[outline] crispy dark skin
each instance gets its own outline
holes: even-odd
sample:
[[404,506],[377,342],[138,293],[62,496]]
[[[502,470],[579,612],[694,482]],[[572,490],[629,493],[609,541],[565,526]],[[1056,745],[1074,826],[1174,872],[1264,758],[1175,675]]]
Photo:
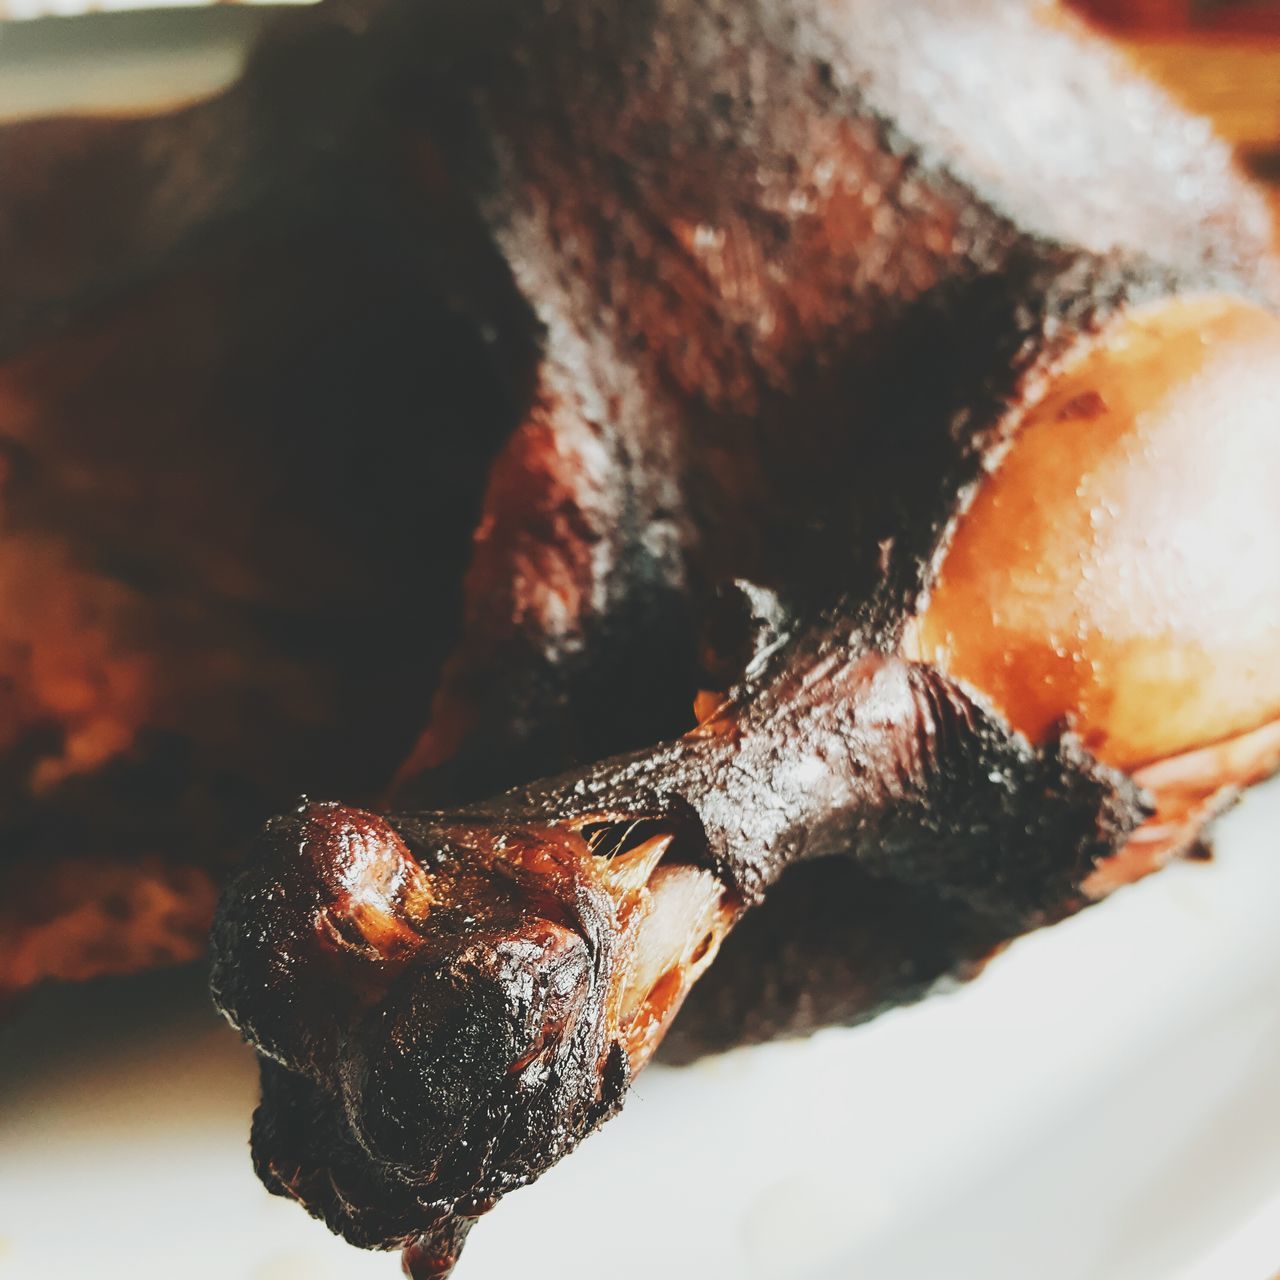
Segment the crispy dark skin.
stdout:
[[[543,1171],[614,1110],[732,925],[749,913],[678,1030],[677,1054],[858,1017],[976,967],[1002,941],[1088,904],[1087,882],[1143,829],[1153,797],[1087,752],[1064,724],[1031,742],[971,688],[903,654],[904,628],[923,607],[968,502],[1059,371],[1109,327],[1142,309],[1218,292],[1265,300],[1276,279],[1263,203],[1174,109],[1050,7],[951,4],[577,3],[484,6],[474,30],[449,6],[387,8],[366,32],[421,137],[433,182],[485,226],[540,329],[527,412],[492,472],[468,578],[462,640],[446,666],[427,731],[401,776],[398,817],[310,804],[270,826],[249,869],[226,894],[215,935],[214,997],[265,1056],[253,1151],[261,1177],[361,1246],[404,1249],[414,1276],[448,1272],[475,1215]],[[851,895],[846,943],[830,900],[810,934],[792,932],[832,886]],[[795,980],[751,983],[754,945]],[[478,801],[555,766],[568,773]],[[983,74],[952,74],[956,48]],[[680,736],[698,687],[699,726]]]
[[[998,304],[1035,293],[1049,253],[1065,273],[1096,271],[1089,254],[1140,251],[1197,276],[1268,289],[1267,224],[1259,198],[1179,113],[1058,17],[949,4],[735,12],[574,6],[546,21],[539,5],[391,5],[358,0],[281,21],[229,94],[157,119],[40,121],[0,128],[0,414],[5,512],[0,658],[7,726],[0,742],[0,994],[46,979],[120,971],[197,955],[215,891],[246,829],[298,789],[369,799],[436,697],[429,730],[404,773],[430,803],[453,804],[554,769],[680,733],[697,688],[725,689],[734,671],[698,670],[698,636],[724,583],[742,577],[798,618],[870,588],[878,540],[917,516],[866,436],[883,400],[907,384],[922,418],[955,412],[951,390],[931,398],[915,371],[948,365],[955,332],[978,325],[976,380],[996,338],[978,311],[938,309],[931,334],[907,339],[918,301],[985,273]],[[1031,101],[1034,113],[988,111],[986,90],[949,79],[947,50],[978,39],[1008,98]],[[1030,118],[1042,137],[1087,139],[1089,182],[1057,144],[1026,154],[1005,124]],[[926,520],[893,567],[905,583],[935,533]],[[1143,131],[1100,127],[1101,105],[1121,99]],[[483,499],[481,532],[460,608],[467,541]],[[1075,85],[1054,103],[1037,84]],[[940,462],[943,492],[964,478]],[[372,622],[392,599],[396,625]]]
[[[1064,361],[1140,307],[1213,293],[1267,300],[1277,281],[1265,208],[1219,146],[1051,6],[874,0],[851,4],[591,0],[412,4],[353,0],[284,25],[228,96],[157,121],[45,123],[0,132],[0,351],[25,424],[5,533],[53,539],[73,567],[71,599],[118,651],[164,656],[122,748],[70,695],[20,704],[21,739],[5,759],[10,869],[37,893],[11,899],[0,963],[23,986],[68,954],[60,923],[180,846],[198,876],[155,874],[192,908],[171,929],[188,955],[207,909],[211,870],[249,817],[290,786],[366,795],[390,767],[435,687],[429,727],[402,771],[396,819],[318,804],[276,821],[225,902],[214,942],[217,999],[265,1055],[254,1155],[263,1178],[363,1246],[406,1247],[417,1274],[448,1269],[475,1214],[546,1168],[614,1110],[732,925],[747,914],[677,1024],[679,1055],[861,1016],[975,966],[1007,937],[1075,910],[1151,836],[1150,795],[1060,727],[1028,740],[975,689],[902,651],[970,500]],[[190,420],[213,461],[194,498],[153,465],[170,417]],[[156,527],[136,530],[95,450],[107,422],[127,443],[119,467],[154,480]],[[119,415],[119,385],[146,385],[158,334],[186,359],[178,395]],[[1193,776],[1154,844],[1180,848],[1222,801]],[[108,758],[61,778],[67,744],[107,742]],[[100,910],[76,973],[102,967]],[[63,844],[85,851],[99,880],[57,862]],[[466,530],[481,511],[466,583],[460,581]],[[114,968],[161,959],[148,938]],[[296,692],[275,707],[282,653]],[[298,530],[302,551],[256,531]],[[210,591],[212,560],[238,588]]]
[[[336,806],[312,805],[270,827],[254,867],[226,897],[215,936],[214,994],[274,1065],[254,1131],[258,1165],[269,1186],[296,1196],[357,1244],[413,1247],[423,1273],[451,1261],[473,1208],[533,1179],[613,1111],[730,926],[794,863],[845,852],[872,878],[927,885],[1011,935],[1077,908],[1082,873],[1119,846],[1143,815],[1141,800],[1123,780],[1060,743],[1038,752],[994,722],[965,694],[924,669],[868,651],[854,658],[844,635],[779,663],[781,672],[671,746],[624,757],[457,812],[381,818]],[[714,886],[698,925],[681,918],[682,950],[663,954],[634,1001],[635,959],[662,875]],[[318,1116],[346,1155],[318,1184],[314,1149],[297,1149]],[[1026,795],[1039,800],[1030,832]]]

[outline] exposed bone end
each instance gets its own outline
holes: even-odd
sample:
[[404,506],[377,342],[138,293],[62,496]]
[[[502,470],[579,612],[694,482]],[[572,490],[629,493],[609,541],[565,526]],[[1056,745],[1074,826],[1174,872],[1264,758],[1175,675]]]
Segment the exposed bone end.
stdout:
[[[1038,741],[1067,719],[1095,757],[1130,772],[1246,734],[1280,718],[1280,335],[1280,319],[1255,306],[1227,297],[1207,296],[1144,307],[1114,323],[1063,367],[1025,417],[1012,446],[960,521],[927,607],[908,630],[906,653],[978,688],[1021,731]],[[1254,765],[1238,778],[1238,752],[1200,759],[1208,771],[1198,785],[1209,790],[1253,780]],[[1158,789],[1159,773],[1140,774]]]
[[[653,1054],[694,983],[711,963],[737,914],[720,881],[708,871],[690,865],[663,863],[676,837],[662,831],[609,857],[596,856],[592,870],[613,901],[619,956],[611,1003],[612,1032],[626,1051],[632,1075],[641,1069]],[[596,849],[608,848],[608,835],[596,838]],[[621,836],[624,847],[629,832]]]
[[619,904],[620,910],[626,907],[628,896],[641,892],[649,882],[659,864],[675,839],[671,834],[663,833],[648,839],[635,847],[607,860],[599,871],[602,881]]
[[723,886],[709,872],[688,866],[659,867],[648,882],[619,996],[618,1021],[633,1073],[648,1062],[691,988],[712,961],[734,918],[725,901]]

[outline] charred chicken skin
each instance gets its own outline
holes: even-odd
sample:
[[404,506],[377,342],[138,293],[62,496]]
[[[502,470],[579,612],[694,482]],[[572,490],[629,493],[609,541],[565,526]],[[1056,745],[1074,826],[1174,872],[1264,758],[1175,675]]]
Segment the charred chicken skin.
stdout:
[[564,3],[360,9],[352,55],[395,109],[424,208],[447,209],[479,262],[500,263],[459,306],[512,361],[507,396],[524,410],[490,472],[465,585],[461,638],[443,668],[427,729],[401,772],[392,815],[310,801],[269,825],[247,869],[225,893],[214,935],[214,998],[262,1054],[263,1094],[252,1139],[259,1176],[360,1246],[403,1249],[413,1276],[445,1275],[476,1216],[547,1169],[612,1112],[668,1032],[675,1056],[859,1017],[922,993],[942,974],[970,974],[1008,938],[1066,915],[1193,846],[1213,814],[1280,763],[1276,480],[1280,480],[1280,332],[1270,220],[1221,147],[1053,5],[569,0]]
[[[414,1275],[444,1274],[477,1215],[554,1163],[615,1110],[644,1063],[859,1019],[979,968],[993,950],[1192,849],[1212,816],[1280,762],[1279,283],[1266,207],[1213,138],[1050,3],[607,0],[408,4],[334,0],[280,27],[226,96],[156,120],[43,122],[0,130],[0,481],[4,496],[0,585],[0,997],[45,978],[124,970],[198,954],[219,881],[243,832],[297,790],[345,796],[276,818],[224,900],[215,933],[215,997],[263,1055],[253,1154],[262,1179],[362,1246],[403,1249]],[[402,759],[391,817],[362,810]]]

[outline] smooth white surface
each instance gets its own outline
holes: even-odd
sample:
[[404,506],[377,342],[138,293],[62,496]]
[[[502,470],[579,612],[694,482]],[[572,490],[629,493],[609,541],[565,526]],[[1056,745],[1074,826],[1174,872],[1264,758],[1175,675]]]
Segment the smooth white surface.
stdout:
[[[1269,1280],[1280,1265],[1280,794],[1272,783],[1220,824],[1217,862],[1177,866],[1064,925],[1018,942],[973,985],[854,1030],[736,1053],[681,1072],[654,1068],[641,1077],[625,1112],[537,1185],[508,1198],[472,1235],[459,1280],[635,1280],[719,1277],[812,1280]],[[269,1198],[254,1181],[244,1147],[255,1084],[249,1055],[203,1006],[198,975],[182,974],[45,994],[0,1033],[0,1280],[54,1277],[208,1280],[341,1280],[399,1274],[395,1258],[351,1251],[289,1204]]]

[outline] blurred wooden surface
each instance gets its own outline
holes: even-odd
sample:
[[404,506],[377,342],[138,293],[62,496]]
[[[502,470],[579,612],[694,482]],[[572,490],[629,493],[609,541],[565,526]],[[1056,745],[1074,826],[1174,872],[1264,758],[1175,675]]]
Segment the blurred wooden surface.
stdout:
[[1212,119],[1219,133],[1239,148],[1245,166],[1275,191],[1277,210],[1280,214],[1280,0],[1070,0],[1076,7],[1118,36],[1136,62],[1191,109]]
[[1072,0],[1077,6],[1109,25],[1119,28],[1171,31],[1179,30],[1257,32],[1280,34],[1280,0]]
[[1146,34],[1124,38],[1136,61],[1191,108],[1212,118],[1221,134],[1246,151],[1280,151],[1280,32],[1266,39],[1213,35],[1185,37]]

